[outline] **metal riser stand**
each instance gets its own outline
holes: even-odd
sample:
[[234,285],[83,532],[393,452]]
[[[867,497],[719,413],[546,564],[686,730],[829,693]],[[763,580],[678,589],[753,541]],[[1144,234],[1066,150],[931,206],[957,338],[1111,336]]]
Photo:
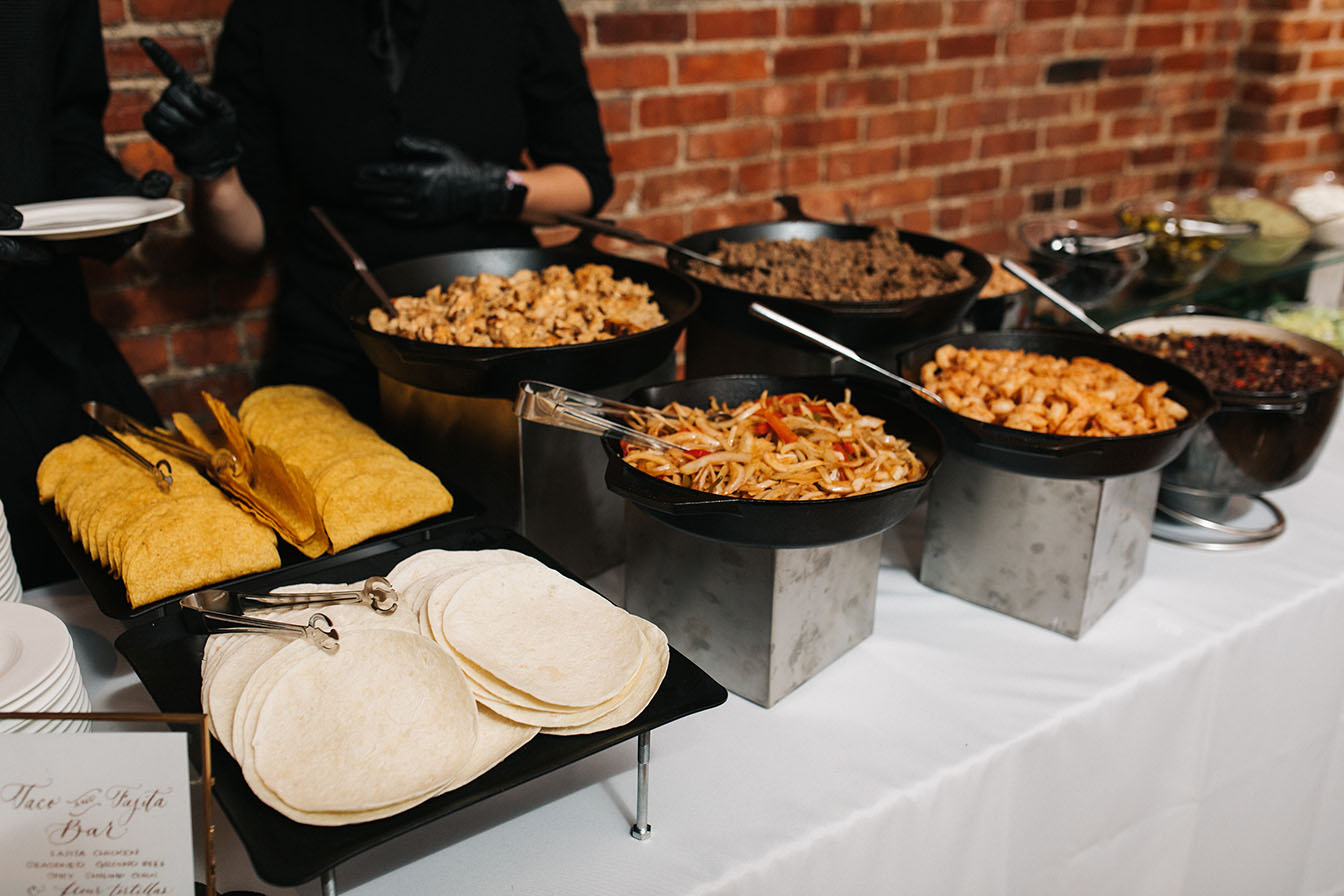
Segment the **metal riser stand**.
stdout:
[[1103,479],[1053,479],[1010,472],[949,452],[931,486],[919,580],[931,587],[1077,639],[1142,575],[1161,476],[1159,470]]
[[631,505],[626,511],[627,554],[624,603],[628,611],[660,625],[680,651],[733,693],[768,708],[872,633],[882,534],[821,547],[783,549],[751,547],[703,539],[654,519]]

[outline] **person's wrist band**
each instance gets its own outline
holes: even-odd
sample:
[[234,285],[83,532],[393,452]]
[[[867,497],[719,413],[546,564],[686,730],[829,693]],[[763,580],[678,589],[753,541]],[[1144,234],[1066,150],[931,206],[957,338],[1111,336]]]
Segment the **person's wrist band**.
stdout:
[[516,218],[521,216],[528,192],[528,188],[518,171],[507,170],[505,175],[506,187],[506,198],[504,212],[505,218]]

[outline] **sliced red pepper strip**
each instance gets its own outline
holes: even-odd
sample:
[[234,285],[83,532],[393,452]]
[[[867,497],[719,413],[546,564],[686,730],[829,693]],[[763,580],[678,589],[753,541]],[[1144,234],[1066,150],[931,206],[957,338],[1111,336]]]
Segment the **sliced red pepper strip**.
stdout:
[[797,441],[799,437],[792,431],[778,414],[767,408],[761,408],[759,413],[781,442],[789,443]]
[[693,458],[700,458],[706,456],[712,452],[706,449],[698,449],[691,448],[687,449],[682,449]]

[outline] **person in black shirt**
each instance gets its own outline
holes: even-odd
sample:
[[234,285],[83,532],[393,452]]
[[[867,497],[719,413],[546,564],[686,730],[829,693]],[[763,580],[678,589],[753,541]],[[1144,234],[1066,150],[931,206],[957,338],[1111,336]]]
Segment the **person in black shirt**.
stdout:
[[377,420],[377,378],[332,301],[354,276],[349,260],[309,212],[319,205],[372,267],[452,250],[537,245],[528,220],[543,221],[551,211],[590,212],[603,206],[613,190],[610,163],[576,35],[557,0],[334,0],[234,0],[223,25],[211,90],[195,84],[160,48],[145,46],[172,83],[145,117],[146,128],[172,152],[180,169],[196,178],[197,227],[219,247],[238,258],[255,256],[267,248],[279,248],[282,281],[273,319],[275,341],[261,375],[265,382],[301,382],[323,387],[370,423]]
[[[35,477],[40,460],[52,448],[85,432],[82,401],[94,400],[110,404],[150,425],[162,422],[153,403],[105,330],[93,319],[78,258],[114,261],[142,237],[144,226],[108,236],[55,242],[21,236],[0,236],[0,494],[20,580],[27,589],[74,575],[40,522]],[[24,217],[13,206],[42,201],[116,195],[165,196],[172,182],[166,173],[153,170],[137,181],[106,150],[102,121],[109,94],[97,0],[5,0],[0,5],[0,147],[0,229],[18,230]]]

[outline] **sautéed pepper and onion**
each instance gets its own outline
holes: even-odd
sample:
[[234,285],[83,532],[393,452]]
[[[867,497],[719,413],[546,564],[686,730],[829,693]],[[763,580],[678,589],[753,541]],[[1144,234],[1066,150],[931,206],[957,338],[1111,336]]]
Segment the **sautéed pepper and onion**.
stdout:
[[835,402],[798,393],[776,395],[764,394],[731,408],[712,398],[708,410],[672,403],[658,414],[634,415],[630,425],[680,446],[678,450],[651,449],[623,443],[624,460],[641,471],[677,485],[711,493],[754,499],[797,501],[835,498],[878,492],[925,477],[926,468],[906,441],[884,432],[884,420],[862,413],[850,403],[848,390],[843,401]]

